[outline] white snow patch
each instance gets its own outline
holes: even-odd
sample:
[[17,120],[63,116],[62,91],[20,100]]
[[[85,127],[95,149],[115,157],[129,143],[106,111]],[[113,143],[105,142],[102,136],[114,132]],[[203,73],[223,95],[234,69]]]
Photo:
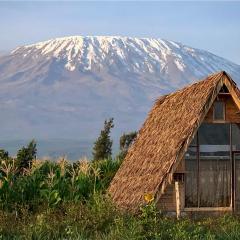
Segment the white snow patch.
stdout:
[[77,68],[69,62],[65,65],[66,69],[68,69],[69,71],[73,71]]
[[177,59],[174,61],[177,67],[180,71],[184,72],[185,67],[186,67],[184,63],[180,61],[178,60],[180,59]]

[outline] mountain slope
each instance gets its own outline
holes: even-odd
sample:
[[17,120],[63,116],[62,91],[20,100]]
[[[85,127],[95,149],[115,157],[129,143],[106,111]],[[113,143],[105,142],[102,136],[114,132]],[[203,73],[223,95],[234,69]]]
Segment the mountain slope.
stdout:
[[0,105],[1,117],[0,122],[1,138],[26,138],[30,137],[43,138],[67,138],[90,139],[95,138],[106,117],[114,117],[116,121],[115,135],[119,135],[123,131],[135,130],[140,126],[153,102],[158,96],[173,91],[216,71],[224,70],[231,74],[234,80],[240,84],[240,66],[206,51],[192,48],[179,43],[158,39],[118,37],[87,37],[75,36],[55,39],[17,48],[8,55],[0,57]]

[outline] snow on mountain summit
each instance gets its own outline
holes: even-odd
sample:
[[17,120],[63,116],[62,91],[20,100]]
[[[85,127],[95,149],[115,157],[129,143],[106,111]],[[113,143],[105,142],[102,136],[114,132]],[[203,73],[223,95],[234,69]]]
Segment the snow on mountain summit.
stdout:
[[[207,72],[216,70],[216,61],[217,63],[217,69],[222,69],[229,68],[229,62],[208,52],[192,48],[176,42],[159,39],[147,38],[139,38],[104,36],[90,36],[86,37],[78,36],[59,38],[17,48],[11,54],[21,54],[25,57],[31,57],[35,58],[44,57],[49,58],[53,57],[61,61],[61,60],[65,62],[65,68],[71,71],[77,70],[84,71],[90,71],[96,64],[99,69],[113,65],[117,63],[127,71],[134,73],[145,72],[153,73],[166,72],[169,70],[170,65],[177,68],[179,71],[184,72],[188,65],[194,62],[200,63],[198,69],[199,72]],[[221,63],[219,67],[219,62]]]
[[214,72],[224,70],[230,74],[236,82],[240,84],[240,66],[204,50],[193,48],[177,42],[151,38],[137,38],[114,36],[73,36],[54,39],[29,45],[18,47],[10,53],[0,57],[0,101],[1,121],[0,128],[2,137],[13,138],[39,137],[46,138],[53,137],[80,138],[84,139],[95,138],[105,118],[114,116],[116,125],[116,134],[137,129],[141,124],[154,100],[161,95],[171,92]]

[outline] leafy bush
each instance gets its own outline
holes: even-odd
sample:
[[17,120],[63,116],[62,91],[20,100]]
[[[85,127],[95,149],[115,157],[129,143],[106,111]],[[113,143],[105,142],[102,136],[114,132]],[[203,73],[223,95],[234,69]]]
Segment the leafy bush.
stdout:
[[214,240],[233,239],[240,239],[240,217],[227,215],[222,217],[208,218],[197,220],[187,218],[179,220],[168,218],[160,213],[152,200],[152,196],[144,196],[148,200],[148,204],[142,207],[139,214],[135,215],[125,212],[120,211],[114,206],[106,193],[106,191],[114,175],[121,164],[121,160],[117,159],[107,159],[92,162],[84,159],[72,164],[62,157],[58,162],[33,160],[30,167],[25,171],[20,174],[15,160],[9,157],[6,159],[2,159],[0,165],[0,239],[100,239],[114,240],[129,239],[197,240],[208,239]]

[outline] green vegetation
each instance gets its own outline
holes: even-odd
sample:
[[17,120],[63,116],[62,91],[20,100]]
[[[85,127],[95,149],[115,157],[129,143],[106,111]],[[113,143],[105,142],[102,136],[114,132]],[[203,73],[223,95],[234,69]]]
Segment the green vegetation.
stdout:
[[240,239],[240,220],[238,217],[228,216],[198,220],[183,219],[178,221],[173,218],[167,218],[157,211],[154,204],[150,203],[140,209],[139,214],[135,215],[121,212],[115,208],[106,194],[104,194],[111,179],[119,165],[119,162],[114,160],[103,160],[95,164],[87,162],[84,160],[73,166],[63,159],[57,163],[33,161],[32,168],[24,175],[14,179],[12,174],[6,175],[4,171],[1,180],[1,192],[0,229],[0,239],[110,239],[114,240],[129,239],[177,239],[181,240],[188,239]]
[[125,133],[120,137],[119,143],[120,151],[119,157],[122,159],[124,159],[130,146],[131,146],[136,138],[137,134],[136,130],[135,132]]
[[17,162],[18,168],[21,173],[26,169],[30,168],[34,159],[36,159],[37,150],[36,145],[36,141],[34,140],[32,140],[28,145],[27,147],[21,147],[23,148],[19,150],[17,154]]
[[93,151],[93,160],[96,161],[110,158],[112,154],[112,145],[113,141],[110,138],[111,129],[114,127],[113,120],[113,118],[108,119],[110,120],[105,120],[104,124],[104,128],[101,131],[100,135],[94,144]]
[[181,240],[202,239],[220,240],[231,239],[240,239],[240,218],[236,216],[226,216],[210,218],[196,219],[185,218],[178,220],[164,216],[154,205],[153,196],[145,195],[146,205],[141,207],[138,214],[133,214],[119,211],[112,203],[106,191],[121,162],[120,158],[112,159],[109,155],[107,159],[92,161],[85,159],[72,163],[63,158],[57,162],[36,160],[36,144],[33,140],[27,147],[21,149],[16,159],[10,157],[6,151],[0,149],[0,239],[96,239],[120,240],[125,239],[177,239]]

